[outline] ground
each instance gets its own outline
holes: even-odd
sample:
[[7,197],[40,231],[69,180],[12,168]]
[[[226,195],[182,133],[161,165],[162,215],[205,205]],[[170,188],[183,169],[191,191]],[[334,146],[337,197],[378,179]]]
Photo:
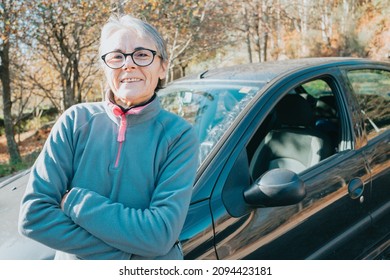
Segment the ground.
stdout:
[[[19,148],[20,153],[23,158],[30,156],[28,155],[33,155],[40,151],[50,131],[49,127],[36,131],[32,131],[26,132],[16,136]],[[6,164],[9,160],[9,156],[7,152],[7,145],[5,135],[1,135],[0,138],[0,164]]]

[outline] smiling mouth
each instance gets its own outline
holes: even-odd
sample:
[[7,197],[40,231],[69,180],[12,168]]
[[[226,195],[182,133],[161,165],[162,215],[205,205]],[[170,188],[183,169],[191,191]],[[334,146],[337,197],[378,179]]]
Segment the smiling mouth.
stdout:
[[121,79],[121,83],[130,83],[142,81],[141,79],[137,78],[126,78],[122,80]]

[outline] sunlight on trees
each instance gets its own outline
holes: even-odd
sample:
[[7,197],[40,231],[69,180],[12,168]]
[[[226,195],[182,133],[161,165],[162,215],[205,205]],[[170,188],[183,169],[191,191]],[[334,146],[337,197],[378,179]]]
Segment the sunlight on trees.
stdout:
[[45,108],[54,108],[60,112],[79,102],[101,100],[105,82],[100,69],[98,51],[100,29],[112,13],[129,13],[146,20],[157,27],[167,41],[169,56],[169,70],[166,78],[168,82],[193,72],[227,65],[314,56],[348,56],[367,57],[380,60],[390,57],[390,2],[378,0],[245,0],[239,1],[217,0],[181,0],[177,1],[163,0],[113,0],[109,1],[63,0],[0,0],[0,69],[3,116],[9,150],[13,161],[19,160],[14,128],[20,124],[23,115]]

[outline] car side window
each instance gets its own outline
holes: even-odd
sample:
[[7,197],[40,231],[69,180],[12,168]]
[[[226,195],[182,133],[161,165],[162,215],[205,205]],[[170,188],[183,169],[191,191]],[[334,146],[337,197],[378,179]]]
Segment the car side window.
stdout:
[[370,139],[386,131],[390,126],[390,108],[389,104],[390,94],[390,72],[383,70],[364,69],[362,70],[353,70],[346,72],[352,86],[355,95],[359,103],[365,122],[366,131]]
[[255,180],[268,170],[276,168],[285,168],[293,171],[299,173],[336,153],[340,142],[340,120],[336,97],[329,78],[322,78],[313,80],[297,86],[290,90],[276,105],[273,110],[263,123],[247,145],[247,151],[249,163],[250,174],[253,180]]

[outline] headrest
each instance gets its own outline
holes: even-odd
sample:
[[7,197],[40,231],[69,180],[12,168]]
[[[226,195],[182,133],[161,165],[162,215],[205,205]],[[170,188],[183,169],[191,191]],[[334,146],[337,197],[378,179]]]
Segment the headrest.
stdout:
[[277,104],[276,108],[277,116],[282,125],[293,126],[302,126],[306,127],[311,125],[314,117],[312,108],[307,100],[298,94],[288,94]]
[[325,96],[321,96],[317,102],[316,105],[316,109],[318,113],[319,116],[326,117],[336,117],[337,115],[336,105],[336,101],[334,96],[327,95]]

